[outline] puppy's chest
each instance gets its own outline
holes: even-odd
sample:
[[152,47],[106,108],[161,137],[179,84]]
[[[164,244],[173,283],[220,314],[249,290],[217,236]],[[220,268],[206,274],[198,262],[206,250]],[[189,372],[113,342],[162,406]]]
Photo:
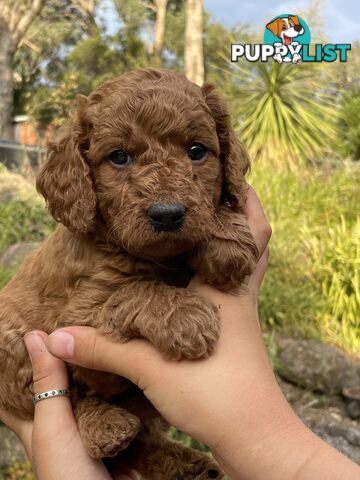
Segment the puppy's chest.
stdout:
[[185,288],[189,283],[194,273],[189,266],[187,262],[188,256],[187,254],[183,254],[163,262],[147,261],[139,259],[135,261],[134,277],[139,276],[145,279],[157,281],[161,281],[169,285]]

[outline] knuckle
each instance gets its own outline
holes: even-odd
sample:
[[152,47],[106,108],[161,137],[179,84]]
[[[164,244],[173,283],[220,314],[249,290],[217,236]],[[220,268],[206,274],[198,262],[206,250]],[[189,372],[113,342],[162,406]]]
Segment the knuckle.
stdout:
[[261,228],[261,234],[265,239],[270,240],[270,239],[272,235],[272,228],[269,222],[266,220],[263,224]]

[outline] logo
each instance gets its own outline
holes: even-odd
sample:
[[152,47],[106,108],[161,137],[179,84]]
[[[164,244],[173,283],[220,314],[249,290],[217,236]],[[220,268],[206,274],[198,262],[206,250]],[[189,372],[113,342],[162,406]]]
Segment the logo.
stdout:
[[301,62],[333,62],[337,60],[343,62],[347,62],[347,54],[351,49],[351,44],[316,44],[310,48],[311,38],[310,30],[307,24],[302,18],[297,15],[289,14],[283,14],[276,17],[266,24],[264,35],[264,44],[232,44],[231,49],[231,62],[238,62],[242,57],[251,62],[261,61],[266,63],[271,58],[279,63],[290,63],[295,64]]

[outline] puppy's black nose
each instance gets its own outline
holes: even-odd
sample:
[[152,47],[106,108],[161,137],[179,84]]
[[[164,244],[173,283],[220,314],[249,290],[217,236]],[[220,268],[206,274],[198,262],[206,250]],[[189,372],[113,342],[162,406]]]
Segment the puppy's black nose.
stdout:
[[183,221],[185,215],[186,209],[183,204],[178,203],[176,204],[154,204],[146,211],[154,228],[159,231],[173,231],[179,228]]
[[303,27],[300,25],[295,25],[294,28],[296,32],[300,32],[301,31]]

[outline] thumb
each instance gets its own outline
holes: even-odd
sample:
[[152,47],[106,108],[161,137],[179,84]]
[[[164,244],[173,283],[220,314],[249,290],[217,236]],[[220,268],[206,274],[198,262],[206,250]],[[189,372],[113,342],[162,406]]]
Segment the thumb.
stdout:
[[69,363],[91,369],[112,373],[127,378],[133,383],[139,386],[141,382],[141,377],[148,367],[153,367],[159,361],[161,361],[160,355],[152,345],[147,341],[138,339],[125,343],[114,342],[110,337],[105,336],[95,328],[87,327],[77,327],[68,327],[54,331],[48,338],[47,345],[49,352],[53,355],[64,360]]
[[31,360],[33,372],[34,395],[51,389],[63,389],[68,387],[68,379],[66,365],[58,359],[52,357],[48,352],[45,344],[47,337],[46,333],[39,331],[34,331],[25,335],[24,342],[28,351]]

